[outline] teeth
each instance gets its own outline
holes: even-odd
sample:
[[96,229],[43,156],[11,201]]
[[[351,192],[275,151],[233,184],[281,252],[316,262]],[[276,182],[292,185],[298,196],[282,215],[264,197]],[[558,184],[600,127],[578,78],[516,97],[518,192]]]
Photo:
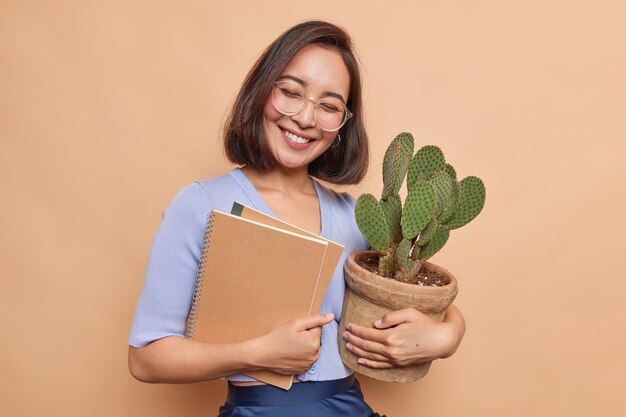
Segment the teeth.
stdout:
[[306,139],[298,136],[287,131],[284,131],[285,135],[292,141],[301,144],[305,144],[311,141],[309,140],[311,139]]

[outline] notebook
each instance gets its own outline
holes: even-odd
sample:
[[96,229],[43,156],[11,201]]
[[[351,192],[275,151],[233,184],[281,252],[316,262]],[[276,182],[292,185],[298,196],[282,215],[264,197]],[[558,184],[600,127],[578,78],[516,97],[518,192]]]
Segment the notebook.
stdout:
[[320,276],[320,279],[313,298],[310,313],[317,313],[321,306],[324,297],[344,249],[342,245],[322,237],[306,230],[283,221],[237,202],[235,202],[230,213],[246,218],[277,227],[286,230],[312,237],[324,240],[328,242],[328,248]]
[[[191,311],[187,321],[186,336],[191,339],[210,343],[235,343],[265,334],[276,324],[309,314],[319,281],[324,268],[328,245],[326,240],[286,230],[214,209],[209,216]],[[252,376],[262,381],[289,390],[294,377],[263,371],[259,379],[251,371]]]

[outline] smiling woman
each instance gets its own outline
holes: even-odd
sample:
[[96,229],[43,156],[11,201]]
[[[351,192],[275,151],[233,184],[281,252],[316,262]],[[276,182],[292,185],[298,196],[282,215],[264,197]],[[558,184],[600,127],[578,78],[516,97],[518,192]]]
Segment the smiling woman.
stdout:
[[[285,168],[296,168],[306,166],[327,150],[338,136],[337,131],[345,116],[343,103],[349,95],[350,75],[339,53],[329,48],[311,44],[301,49],[292,59],[281,74],[281,82],[274,87],[273,93],[266,101],[264,108],[264,129],[270,151],[277,162]],[[324,122],[332,128],[331,132],[323,127]]]
[[[368,142],[363,123],[360,74],[350,38],[344,30],[327,22],[311,21],[290,28],[268,47],[248,74],[230,113],[223,133],[227,159],[242,166],[219,177],[195,182],[181,190],[166,210],[152,245],[143,291],[138,302],[129,343],[129,368],[137,379],[148,382],[193,382],[225,377],[229,382],[229,395],[219,415],[224,417],[237,415],[322,417],[343,415],[368,417],[376,415],[364,401],[358,382],[341,361],[336,340],[345,289],[343,265],[348,254],[368,247],[354,221],[354,199],[346,193],[339,193],[321,185],[313,177],[337,184],[357,184],[368,170]],[[256,338],[229,345],[202,343],[184,338],[185,323],[191,307],[201,253],[207,213],[214,209],[229,211],[235,200],[341,244],[345,248],[318,313],[279,324],[266,334]],[[412,343],[419,340],[420,348],[408,362],[422,361],[422,351],[430,352],[436,357],[447,357],[456,349],[464,331],[464,321],[458,310],[451,308],[444,323],[434,323],[417,311],[385,317],[386,329],[374,330],[377,346],[387,339]],[[264,385],[243,374],[247,371],[263,369],[297,376],[298,382],[288,391]],[[356,331],[350,342],[360,347],[364,360],[374,358],[367,348],[372,342]]]

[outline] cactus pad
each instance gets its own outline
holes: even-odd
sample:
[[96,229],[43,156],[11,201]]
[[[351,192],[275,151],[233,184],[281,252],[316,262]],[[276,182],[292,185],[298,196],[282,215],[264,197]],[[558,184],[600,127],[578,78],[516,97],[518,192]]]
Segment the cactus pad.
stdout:
[[383,186],[382,199],[386,201],[390,196],[398,194],[405,177],[414,149],[414,141],[411,133],[401,133],[392,141],[386,151],[383,162]]
[[402,212],[402,234],[405,239],[412,239],[416,237],[418,233],[422,230],[431,219],[435,210],[436,202],[435,192],[430,184],[420,181],[411,188],[406,199]]
[[455,170],[453,166],[448,163],[446,163],[444,167],[444,169],[453,180],[455,180],[457,179],[457,175]]
[[428,180],[430,174],[437,171],[444,170],[445,166],[445,159],[442,150],[436,146],[430,145],[421,148],[412,159],[409,166],[407,177],[407,189],[410,190],[415,182],[421,179]]
[[439,171],[434,173],[429,181],[435,192],[437,199],[437,203],[434,216],[437,217],[442,213],[445,208],[451,204],[453,196],[454,184],[454,180],[444,171]]
[[396,260],[395,253],[391,250],[386,252],[383,256],[380,257],[379,261],[378,270],[381,275],[387,277],[393,277],[396,271],[399,269]]
[[449,235],[449,229],[444,225],[439,225],[435,231],[433,236],[429,243],[425,246],[420,248],[419,257],[420,261],[426,261],[441,249],[446,243],[448,239]]
[[377,199],[372,194],[365,194],[360,196],[357,200],[355,208],[355,216],[357,225],[365,238],[375,251],[384,251],[388,249],[390,245],[390,232],[385,217],[385,215]]
[[463,179],[459,184],[460,189],[458,205],[452,217],[447,223],[450,230],[458,228],[468,223],[478,215],[484,206],[486,194],[484,184],[478,177],[472,176]]
[[396,260],[399,265],[403,268],[408,269],[412,267],[415,262],[410,259],[410,254],[412,246],[412,241],[409,239],[403,239],[399,244],[396,253]]
[[422,247],[429,243],[434,235],[434,234],[438,227],[438,223],[436,219],[432,219],[420,233],[418,239],[416,243],[417,246]]
[[391,241],[393,243],[399,243],[402,238],[401,220],[402,208],[402,203],[399,195],[391,195],[387,200],[381,200],[380,203],[386,218],[390,233]]
[[452,180],[452,194],[450,199],[444,209],[437,218],[440,224],[447,224],[448,222],[453,216],[458,206],[460,193],[460,188],[459,184],[456,180]]

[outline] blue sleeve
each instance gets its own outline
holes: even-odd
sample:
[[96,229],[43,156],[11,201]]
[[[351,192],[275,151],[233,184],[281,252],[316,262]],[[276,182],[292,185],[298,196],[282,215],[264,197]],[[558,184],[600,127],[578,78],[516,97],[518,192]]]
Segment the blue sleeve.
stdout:
[[162,221],[153,239],[148,261],[143,288],[137,304],[129,341],[130,346],[140,348],[155,340],[168,336],[184,336],[186,320],[191,306],[202,248],[207,219],[212,208],[206,190],[197,183],[193,183],[180,191],[164,212]]

